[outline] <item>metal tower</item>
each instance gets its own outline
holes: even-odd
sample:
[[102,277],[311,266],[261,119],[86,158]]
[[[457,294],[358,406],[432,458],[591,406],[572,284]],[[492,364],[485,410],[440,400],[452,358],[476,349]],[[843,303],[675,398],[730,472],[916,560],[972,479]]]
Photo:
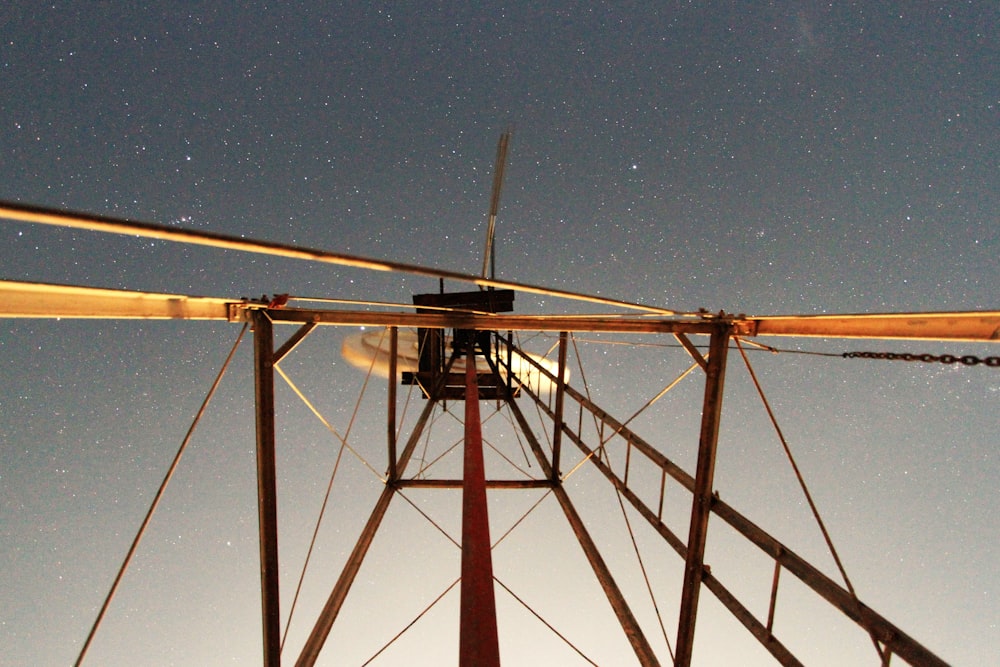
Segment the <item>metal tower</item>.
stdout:
[[[1000,339],[1000,312],[754,317],[721,313],[684,313],[485,277],[487,264],[479,276],[153,225],[6,204],[0,207],[0,218],[160,239],[310,261],[413,274],[474,286],[472,291],[416,295],[413,306],[376,310],[337,306],[305,307],[293,299],[227,299],[0,281],[0,317],[198,319],[250,324],[253,333],[264,664],[316,664],[390,505],[399,494],[411,489],[462,489],[460,665],[500,665],[497,629],[487,495],[528,490],[552,495],[566,519],[639,664],[689,666],[704,592],[714,597],[782,666],[802,664],[783,641],[773,622],[783,584],[791,577],[871,637],[873,664],[888,665],[894,656],[912,665],[946,664],[918,641],[865,604],[846,581],[834,580],[716,495],[713,480],[729,358],[755,342],[771,336],[990,342]],[[277,366],[304,341],[327,327],[364,326],[380,333],[370,358],[382,357],[387,365],[385,479],[383,489],[305,642],[296,655],[282,654],[282,617],[279,602],[277,496],[275,477],[275,380]],[[602,408],[570,376],[569,357],[574,334],[630,334],[675,344],[691,365],[684,375],[701,376],[699,433],[689,447],[697,451],[695,469],[686,470],[665,455],[655,439],[640,434]],[[570,451],[581,466],[592,466],[684,565],[672,656],[654,648],[565,486]],[[755,613],[705,562],[706,537],[715,523],[723,524],[774,564],[767,613]],[[413,475],[413,459],[434,413],[450,405],[464,406],[463,476]],[[490,476],[484,469],[480,406],[501,408],[529,452],[532,475]],[[514,311],[515,294],[537,294],[600,305],[607,312],[596,315],[517,315]],[[406,385],[419,389],[423,410],[407,432],[400,432],[397,392]],[[556,338],[551,364],[525,350],[517,335],[544,331]],[[664,515],[665,498],[678,492],[688,497],[687,525],[671,525]],[[416,332],[416,353],[409,356],[399,349],[402,332]],[[999,365],[997,357],[953,361]]]

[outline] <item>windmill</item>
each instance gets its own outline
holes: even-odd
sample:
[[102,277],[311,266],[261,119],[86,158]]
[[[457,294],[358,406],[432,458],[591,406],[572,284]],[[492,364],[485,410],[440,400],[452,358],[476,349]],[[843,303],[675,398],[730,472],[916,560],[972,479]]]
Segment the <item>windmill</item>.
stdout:
[[[1000,331],[1000,312],[756,317],[715,312],[686,313],[496,278],[493,240],[509,134],[502,137],[498,151],[482,272],[476,275],[143,223],[7,204],[0,205],[0,218],[146,238],[437,279],[443,287],[438,293],[415,295],[413,305],[389,304],[376,309],[326,301],[317,309],[307,300],[281,295],[257,300],[206,297],[0,281],[4,317],[211,320],[252,326],[264,663],[311,665],[322,659],[324,648],[391,505],[410,492],[462,489],[463,525],[461,544],[459,657],[462,665],[501,663],[494,593],[506,585],[492,570],[488,494],[526,492],[550,496],[571,530],[639,665],[691,665],[701,600],[709,594],[781,665],[801,664],[775,626],[775,615],[789,578],[856,625],[871,645],[872,663],[889,664],[894,656],[912,665],[945,665],[931,650],[863,603],[841,567],[842,580],[831,577],[720,498],[713,483],[729,356],[747,358],[746,349],[772,337],[995,342]],[[363,366],[383,363],[387,378],[383,488],[296,656],[281,650],[287,624],[280,607],[275,444],[276,378],[287,378],[280,365],[308,339],[327,327],[362,327],[374,330],[348,344]],[[576,335],[629,335],[675,344],[686,366],[656,399],[683,382],[700,377],[697,437],[688,444],[697,453],[693,470],[675,463],[652,438],[601,408],[587,390],[569,382]],[[677,617],[666,653],[652,642],[568,491],[566,480],[581,468],[590,468],[683,564]],[[772,565],[766,612],[756,614],[705,561],[709,525],[722,525]],[[425,443],[427,425],[456,404],[462,405],[462,475],[441,475],[425,460],[413,471],[416,452]],[[497,477],[487,472],[480,406],[505,415],[529,464],[529,471]],[[544,296],[598,308],[599,314],[514,315],[515,294]],[[400,385],[419,389],[421,413],[404,432],[398,410]],[[545,331],[554,343],[542,353],[528,352],[518,336]],[[996,366],[997,358],[938,356],[923,361]],[[686,496],[688,517],[677,526],[670,519],[669,497]],[[124,565],[94,626],[95,631],[125,571]],[[444,281],[470,286],[466,291],[444,292]],[[586,651],[567,638],[566,642],[587,661]],[[287,337],[276,337],[275,329],[293,330]],[[140,531],[125,564],[139,544]]]

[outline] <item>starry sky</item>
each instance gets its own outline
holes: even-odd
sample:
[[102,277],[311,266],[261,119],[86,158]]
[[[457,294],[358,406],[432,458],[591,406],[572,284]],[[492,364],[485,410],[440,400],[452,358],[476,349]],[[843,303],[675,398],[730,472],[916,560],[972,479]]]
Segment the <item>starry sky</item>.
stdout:
[[[1000,8],[992,2],[708,2],[530,3],[160,2],[68,1],[8,3],[0,16],[0,199],[475,273],[481,265],[497,137],[513,128],[496,241],[497,277],[687,311],[703,308],[755,314],[996,310],[1000,247]],[[998,378],[995,369],[864,361],[793,353],[864,349],[996,356],[996,346],[892,341],[770,340],[789,354],[749,354],[862,599],[954,665],[988,665],[1000,654]],[[0,664],[68,665],[75,659],[149,502],[240,329],[229,323],[6,320],[0,326]],[[85,664],[254,664],[260,657],[251,349],[244,343],[198,430]],[[437,281],[5,221],[0,221],[0,278],[236,298],[272,294],[408,302],[414,293],[437,291]],[[457,549],[414,508],[426,510],[452,537],[459,534],[452,493],[396,500],[331,643],[342,664],[361,664],[458,576]],[[494,551],[499,576],[599,664],[628,664],[632,657],[551,497]],[[830,574],[835,571],[737,353],[731,354],[716,481],[721,496]],[[278,397],[282,607],[286,614],[340,444],[283,382]],[[332,328],[309,339],[283,367],[324,416],[377,468],[384,467],[384,388],[367,388],[352,419],[365,376],[338,358],[345,331]],[[674,341],[582,335],[570,355],[599,405],[629,416],[691,363],[682,350],[615,344]],[[359,458],[346,453],[287,642],[294,655],[382,485]],[[808,664],[878,664],[867,638],[790,584],[776,622]],[[636,419],[635,429],[693,473],[702,380],[692,378]],[[616,498],[588,467],[566,483],[629,591],[642,585]],[[456,660],[457,595],[453,592],[373,664],[440,664]],[[499,594],[502,656],[516,664],[585,664],[508,596]],[[706,593],[695,648],[695,665],[772,663]],[[772,567],[711,524],[707,560],[765,615]],[[673,643],[682,562],[649,535],[640,534]],[[538,500],[490,496],[495,537]],[[518,294],[517,312],[578,312],[586,306]],[[554,341],[536,335],[525,346],[545,353]],[[446,414],[434,427],[447,441],[454,426]],[[496,445],[516,448],[497,428]],[[649,623],[648,599],[636,612]]]

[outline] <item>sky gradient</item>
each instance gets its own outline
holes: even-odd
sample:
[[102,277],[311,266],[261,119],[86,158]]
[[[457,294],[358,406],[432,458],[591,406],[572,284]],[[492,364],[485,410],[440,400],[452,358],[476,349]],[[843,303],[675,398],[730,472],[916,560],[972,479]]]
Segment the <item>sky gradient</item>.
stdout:
[[[481,265],[495,145],[501,131],[514,128],[497,232],[498,277],[688,311],[703,308],[753,314],[996,310],[1000,247],[1000,7],[990,2],[912,3],[509,3],[472,8],[442,3],[146,3],[12,2],[0,18],[0,199],[477,273]],[[221,323],[4,320],[0,329],[0,625],[1,665],[72,663],[162,476],[240,328]],[[761,353],[750,355],[862,599],[954,665],[989,665],[1000,652],[997,370]],[[244,344],[203,422],[86,664],[254,664],[260,658],[251,348]],[[436,281],[0,221],[0,278],[234,298],[274,294],[408,302],[414,293],[437,291]],[[360,664],[457,576],[457,550],[405,502],[396,502],[332,642],[344,664]],[[826,571],[834,570],[737,354],[732,353],[716,480],[720,495]],[[549,498],[494,553],[500,577],[576,638],[598,664],[627,664],[632,656],[587,577],[570,532]],[[283,611],[287,609],[337,452],[336,442],[287,386],[280,385],[278,442]],[[350,419],[365,376],[339,359],[340,329],[310,339],[285,368],[323,412],[378,468],[384,458],[384,387],[366,392],[358,420]],[[596,402],[624,419],[690,363],[683,350],[627,345],[596,335],[575,349]],[[338,506],[325,521],[308,593],[288,639],[296,647],[382,486],[357,458],[346,456],[338,477]],[[793,596],[777,620],[812,665],[874,660],[874,650],[816,602]],[[638,431],[693,473],[701,379],[689,381],[636,421]],[[588,467],[566,484],[631,590],[641,585],[615,496]],[[510,619],[500,653],[514,664],[574,664],[577,657],[507,597],[497,594]],[[694,664],[772,664],[705,595]],[[771,570],[711,524],[707,560],[766,610]],[[455,662],[455,592],[427,617],[434,629],[384,655],[381,665]],[[996,346],[784,339],[777,348],[838,353],[856,349],[997,355]],[[655,565],[671,643],[675,629],[680,560],[648,535],[639,537]],[[536,500],[491,496],[494,535],[501,534]],[[410,498],[457,535],[458,518],[444,494]],[[580,306],[518,294],[516,312],[571,312]],[[540,336],[525,344],[544,353],[554,341]]]

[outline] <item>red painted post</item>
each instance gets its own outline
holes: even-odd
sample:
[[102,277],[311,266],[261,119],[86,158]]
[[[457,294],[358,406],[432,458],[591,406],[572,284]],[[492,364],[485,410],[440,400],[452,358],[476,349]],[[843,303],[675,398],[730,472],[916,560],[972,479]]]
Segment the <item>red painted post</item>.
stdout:
[[463,489],[462,567],[460,614],[460,667],[499,667],[500,663],[489,529],[477,377],[474,350],[474,343],[470,343],[466,364],[465,439]]

